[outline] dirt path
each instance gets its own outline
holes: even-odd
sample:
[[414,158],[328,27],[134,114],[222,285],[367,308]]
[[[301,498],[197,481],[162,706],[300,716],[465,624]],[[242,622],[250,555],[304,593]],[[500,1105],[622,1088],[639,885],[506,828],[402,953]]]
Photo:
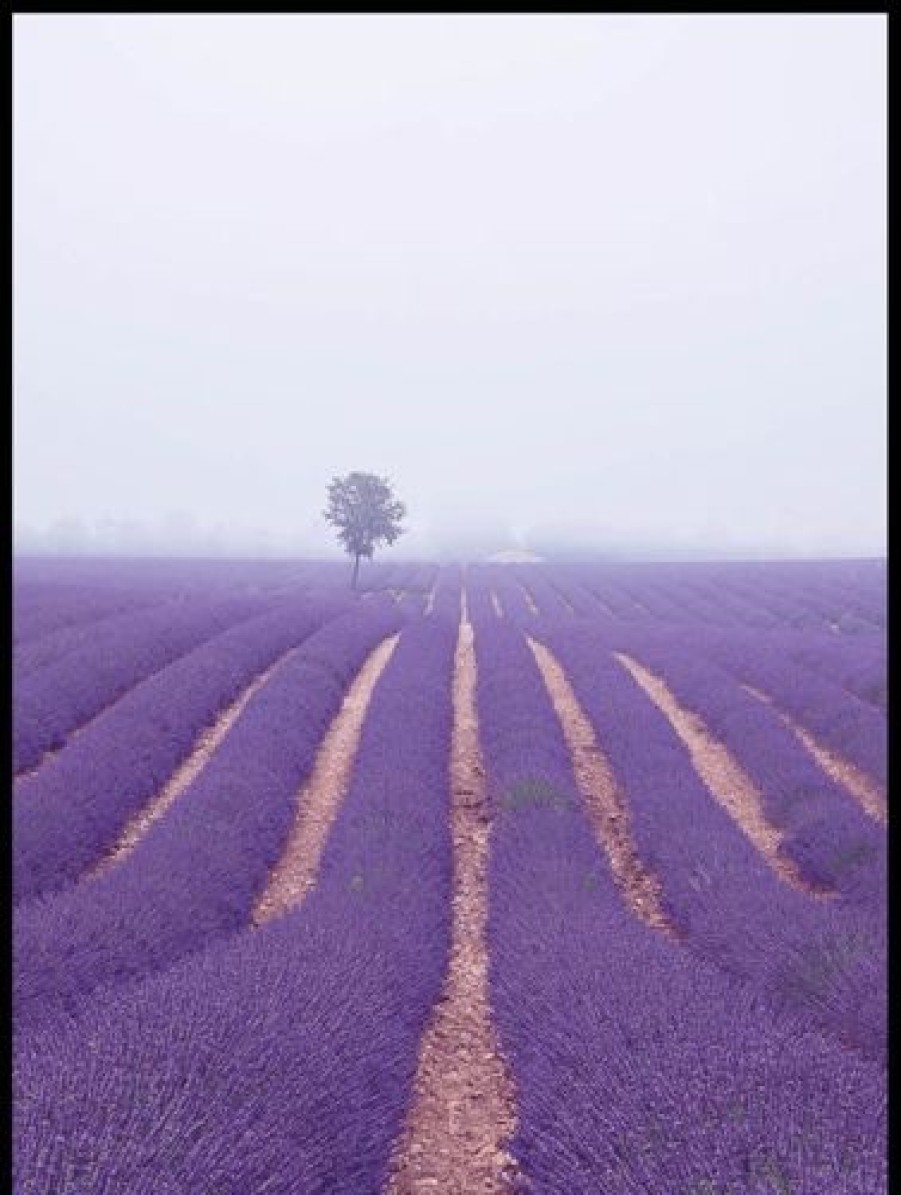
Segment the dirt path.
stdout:
[[663,680],[632,658],[622,653],[614,652],[615,657],[664,714],[688,750],[692,763],[705,786],[749,840],[778,878],[811,896],[823,897],[829,894],[811,884],[800,872],[796,864],[783,853],[783,834],[767,818],[764,812],[761,795],[752,781],[725,747],[713,737],[701,719],[695,714],[681,705]]
[[464,593],[454,675],[454,725],[451,768],[451,828],[454,850],[451,957],[444,988],[421,1044],[413,1095],[407,1122],[396,1147],[385,1195],[489,1195],[510,1192],[517,1166],[503,1147],[515,1130],[515,1100],[513,1086],[493,1032],[488,993],[488,965],[485,935],[487,908],[487,863],[490,826],[484,812],[485,799],[475,698],[476,668],[472,627],[468,620]]
[[336,716],[320,744],[311,774],[298,795],[296,817],[280,860],[271,872],[268,883],[256,902],[252,914],[252,922],[257,926],[285,913],[300,903],[315,884],[321,858],[329,832],[348,788],[367,710],[376,684],[396,646],[400,634],[394,634],[381,642],[369,655],[350,687]]
[[523,594],[527,605],[531,614],[535,615],[539,615],[540,611],[531,592],[522,581],[517,583]]
[[135,815],[127,824],[114,848],[86,873],[85,879],[93,879],[120,863],[135,849],[151,827],[172,805],[202,771],[253,697],[269,679],[277,667],[299,650],[293,647],[260,674],[217,719],[215,723],[202,732],[191,752],[156,796]]
[[777,708],[771,698],[757,689],[743,684],[742,688],[758,700],[768,705],[794,734],[819,766],[827,775],[850,793],[869,816],[882,825],[886,825],[888,816],[885,798],[880,786],[859,768],[822,745],[811,734],[788,715]]
[[646,869],[639,856],[632,836],[627,802],[618,785],[608,762],[600,750],[592,727],[561,665],[543,644],[528,637],[529,645],[535,658],[558,717],[572,758],[574,771],[598,839],[609,861],[614,878],[632,912],[646,923],[675,937],[677,931],[663,909],[660,882]]

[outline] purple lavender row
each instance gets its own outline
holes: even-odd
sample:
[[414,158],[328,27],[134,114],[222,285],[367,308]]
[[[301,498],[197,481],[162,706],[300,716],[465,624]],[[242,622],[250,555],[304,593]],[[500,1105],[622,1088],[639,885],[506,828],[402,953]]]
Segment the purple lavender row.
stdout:
[[441,567],[435,582],[434,596],[429,614],[445,619],[449,619],[455,623],[459,622],[461,606],[461,594],[462,574],[458,565]]
[[737,581],[736,588],[740,593],[749,591],[761,604],[774,613],[779,620],[779,625],[787,629],[817,631],[828,630],[829,624],[840,612],[838,608],[824,607],[811,588],[811,573],[806,571],[794,577],[791,586],[780,586],[777,576],[766,573],[755,577],[744,576]]
[[871,615],[870,628],[874,626],[884,582],[879,570],[869,569],[857,574],[847,567],[861,562],[832,561],[828,562],[778,562],[685,566],[673,578],[674,582],[702,577],[712,599],[723,598],[770,611],[769,621],[777,620],[783,627],[795,624],[812,629],[825,629],[830,622],[838,621],[840,629],[852,629],[852,623],[863,625],[862,616],[867,613]]
[[647,612],[638,607],[631,596],[625,593],[622,588],[616,585],[603,569],[587,571],[582,580],[582,586],[598,600],[602,605],[610,610],[616,619],[621,619],[627,622],[647,618]]
[[278,857],[295,815],[297,792],[313,766],[319,742],[338,711],[346,688],[377,643],[401,625],[401,617],[390,602],[333,620],[303,642],[297,654],[281,664],[260,691],[253,696],[212,758],[163,818],[153,823],[127,860],[82,885],[19,909],[14,924],[16,1017],[20,1024],[32,1024],[57,1009],[73,1011],[94,989],[150,973],[247,924],[254,903]]
[[689,597],[700,621],[710,624],[719,624],[731,627],[743,626],[756,631],[770,629],[779,625],[779,621],[773,614],[762,609],[755,603],[744,600],[733,594],[727,593],[724,587],[715,583],[704,582],[699,579],[695,584],[689,587]]
[[392,589],[402,589],[416,582],[420,572],[425,566],[377,560],[365,562],[358,581],[359,591],[367,593],[379,593]]
[[427,593],[431,588],[432,584],[436,578],[438,570],[435,565],[405,562],[395,564],[391,566],[390,579],[387,585],[391,587],[409,590],[415,593]]
[[613,592],[619,592],[619,601],[634,604],[653,614],[661,621],[684,620],[687,613],[683,601],[687,581],[696,576],[693,566],[667,563],[635,563],[617,565],[613,564],[596,570],[595,575],[599,581],[607,584]]
[[13,809],[13,888],[15,904],[48,894],[73,882],[115,845],[129,819],[153,798],[190,752],[196,740],[264,669],[346,607],[346,602],[332,596],[314,602],[282,604],[280,608],[244,622],[216,636],[141,683],[102,714],[34,774],[18,781]]
[[621,591],[637,606],[645,621],[650,617],[655,621],[665,623],[681,623],[687,620],[687,615],[669,585],[655,583],[655,574],[653,566],[636,566],[630,570],[621,572],[616,583]]
[[385,562],[369,560],[365,562],[357,583],[358,591],[362,593],[379,593],[393,586],[391,576],[395,567]]
[[742,563],[725,563],[717,565],[662,565],[644,566],[642,574],[633,570],[630,576],[640,598],[644,601],[644,587],[656,583],[678,600],[679,590],[689,585],[703,607],[702,617],[711,622],[731,622],[735,617],[749,627],[783,627],[795,619],[806,625],[820,627],[823,623],[821,616],[811,611],[803,600],[803,593],[789,602],[771,590],[772,566],[768,564],[762,573],[757,565]]
[[874,572],[861,584],[863,578],[855,579],[840,567],[824,572],[814,567],[810,567],[791,578],[777,573],[767,577],[766,582],[769,589],[777,591],[789,601],[801,594],[827,622],[837,622],[839,630],[874,629],[884,625],[884,578]]
[[419,592],[425,599],[433,586],[437,582],[441,566],[433,564],[416,566],[415,576],[409,582],[411,588]]
[[849,572],[843,575],[842,580],[849,590],[850,598],[849,606],[854,615],[873,624],[882,630],[885,630],[887,614],[887,587],[886,560],[884,559],[859,562],[861,569],[858,575],[854,575]]
[[660,598],[648,584],[645,578],[639,578],[638,585],[628,573],[623,579],[622,570],[612,569],[598,569],[588,583],[594,593],[622,619],[628,622],[669,621],[678,616],[678,609],[669,597]]
[[[579,616],[582,612],[582,607],[589,605],[593,611],[600,613],[600,607],[583,590],[577,590],[577,599],[573,600],[569,591],[575,588],[564,574],[560,571],[559,566],[552,566],[542,570],[542,575],[549,593],[554,594],[555,602],[553,608],[549,600],[541,606],[544,617],[558,617]],[[553,609],[552,613],[545,612]]]
[[641,601],[648,605],[651,593],[657,604],[657,613],[661,621],[682,625],[702,621],[720,624],[733,622],[735,617],[728,609],[708,603],[687,591],[684,585],[675,580],[669,575],[655,572],[652,576],[643,578],[637,590]]
[[344,564],[334,561],[295,561],[289,562],[242,561],[232,563],[232,569],[229,575],[232,585],[252,587],[256,590],[271,594],[309,589],[345,590],[348,586],[348,570]]
[[419,1043],[446,971],[450,934],[451,845],[448,824],[448,768],[452,715],[450,696],[455,627],[439,617],[409,624],[372,695],[350,789],[332,828],[317,886],[299,909],[259,929],[214,944],[155,977],[95,996],[70,1026],[60,1019],[19,1035],[16,1043],[14,1191],[22,1195],[36,1186],[55,1195],[95,1195],[113,1191],[139,1195],[246,1195],[257,1190],[272,1195],[374,1195],[382,1188],[411,1094]]
[[574,574],[572,570],[555,565],[550,575],[550,583],[559,593],[563,601],[572,607],[576,616],[585,617],[607,621],[618,617],[614,609],[599,599],[597,594],[590,589],[585,581],[580,579],[581,574]]
[[753,599],[739,595],[729,588],[726,579],[699,567],[685,573],[683,582],[700,620],[708,623],[732,626],[744,626],[750,629],[771,629],[781,625],[780,620],[774,613],[763,608]]
[[820,674],[867,703],[885,712],[887,705],[887,648],[884,635],[860,636],[792,635],[786,632],[781,640],[786,653],[791,659]]
[[768,584],[765,578],[743,576],[739,575],[730,577],[724,588],[740,600],[755,604],[774,618],[774,629],[794,628],[801,630],[826,630],[826,622],[821,614],[811,609],[808,601],[802,591],[788,601]]
[[427,564],[405,562],[394,566],[394,572],[390,583],[393,587],[405,590],[409,596],[425,598],[431,589],[434,582],[437,578],[438,566]]
[[495,567],[490,574],[490,583],[496,594],[505,617],[518,625],[524,625],[534,620],[535,616],[530,609],[526,595],[510,565]]
[[567,564],[553,564],[550,569],[550,579],[575,607],[579,615],[609,617],[628,620],[640,615],[632,601],[626,598],[619,588],[610,586],[611,574],[607,565]]
[[811,629],[824,627],[840,613],[837,600],[838,596],[833,585],[831,592],[831,600],[824,601],[816,586],[815,573],[806,568],[803,572],[790,579],[771,569],[753,580],[752,585],[759,598],[777,611],[784,620]]
[[491,599],[491,589],[490,572],[483,567],[476,565],[467,568],[466,587],[467,609],[470,621],[490,621],[498,617]]
[[63,747],[68,735],[101,712],[137,684],[226,628],[265,610],[272,605],[262,598],[225,597],[143,610],[98,627],[87,642],[14,684],[13,760],[15,773],[36,767],[46,753]]
[[754,630],[775,629],[782,625],[782,618],[760,604],[753,596],[744,598],[728,590],[713,577],[708,577],[705,582],[690,588],[684,582],[686,578],[681,575],[673,578],[670,583],[678,600],[691,611],[691,620],[706,625],[719,625],[731,628],[739,626]]
[[16,647],[13,666],[15,690],[19,691],[25,679],[41,669],[57,663],[73,651],[105,651],[107,645],[130,633],[130,628],[143,625],[149,613],[153,613],[157,620],[170,616],[181,617],[186,612],[203,608],[206,603],[196,598],[171,598],[125,609],[106,616],[68,626]]
[[726,594],[719,585],[709,583],[689,586],[682,576],[670,582],[673,600],[681,606],[691,623],[732,629],[740,627],[750,630],[774,629],[781,624],[778,618],[752,601],[743,601],[735,596]]
[[563,602],[572,609],[574,615],[578,617],[605,618],[610,617],[609,611],[604,610],[598,603],[595,597],[587,591],[584,587],[564,578],[558,578],[555,574],[551,582]]
[[517,568],[516,575],[521,584],[527,589],[542,615],[551,618],[568,618],[571,614],[571,610],[561,596],[559,591],[552,585],[548,571],[544,567],[533,565]]
[[596,569],[592,580],[595,590],[627,620],[647,622],[649,617],[662,624],[702,621],[708,623],[732,625],[737,622],[752,627],[777,627],[783,625],[786,613],[761,604],[757,593],[735,588],[741,576],[723,565],[719,572],[709,567],[699,572],[691,565],[642,564]]
[[[707,622],[720,622],[737,618],[748,626],[762,627],[780,627],[784,616],[760,601],[756,592],[742,596],[729,583],[735,584],[735,571],[723,569],[721,583],[715,571],[709,573],[706,594],[700,598],[700,617]],[[636,599],[647,605],[653,601],[659,620],[663,623],[682,620],[676,618],[672,603],[678,602],[678,590],[683,571],[672,575],[664,566],[653,565],[644,567],[641,573],[633,572],[626,577],[626,583]],[[651,597],[657,580],[657,597]],[[666,606],[669,595],[670,607]]]
[[407,591],[400,598],[397,603],[399,610],[407,617],[414,618],[422,614],[426,598],[424,595],[414,591]]
[[[852,639],[816,632],[799,633],[788,630],[781,624],[779,631],[787,647],[791,646],[793,658],[797,658],[814,670],[826,673],[834,665],[835,681],[870,703],[885,701],[885,658],[881,640],[874,636],[858,636]],[[744,608],[726,595],[724,590],[711,588],[707,595],[700,588],[684,603],[687,580],[694,575],[696,584],[705,574],[694,574],[687,568],[655,566],[653,570],[644,572],[644,588],[637,590],[645,601],[647,588],[652,582],[661,592],[670,584],[674,603],[683,602],[692,621],[701,622],[708,626],[723,623],[743,622],[748,627],[764,625],[773,629],[778,625],[775,616],[761,623],[750,608]],[[663,618],[664,610],[657,608],[662,621],[681,621],[677,618]],[[884,750],[877,744],[876,755],[880,760],[884,758]],[[869,765],[861,759],[858,764],[866,769]],[[759,641],[776,643],[776,639]],[[608,585],[607,596],[612,596]]]
[[71,584],[112,592],[140,589],[161,597],[235,593],[243,591],[270,591],[291,582],[314,585],[333,584],[346,585],[348,573],[342,563],[319,561],[243,560],[184,558],[118,558],[103,559],[21,558],[14,561],[15,584],[34,584],[46,587]]
[[512,1067],[517,1093],[517,1130],[512,1146],[534,1195],[635,1195],[647,1191],[675,1193],[792,1191],[794,1195],[860,1195],[885,1191],[885,1089],[882,1069],[850,1054],[788,1014],[774,1014],[751,990],[704,963],[626,912],[577,794],[560,728],[528,649],[512,627],[500,626],[477,638],[480,722],[486,777],[495,810],[490,866],[491,999],[503,1047]]
[[[739,633],[719,634],[709,632],[697,639],[698,646],[708,656],[724,666],[736,677],[772,698],[780,710],[790,716],[829,749],[852,762],[885,787],[887,780],[887,726],[884,714],[813,669],[801,666],[791,657],[800,637],[790,633],[750,636]],[[814,654],[820,649],[812,646],[809,653]],[[827,645],[822,650],[825,657]]]
[[161,596],[140,589],[108,592],[84,585],[49,586],[36,583],[14,584],[13,597],[13,639],[19,654],[26,643],[30,646],[40,639],[76,626],[83,626],[161,601]]
[[637,854],[661,882],[664,905],[691,950],[753,986],[776,1008],[793,1010],[810,1022],[875,1059],[884,1058],[886,1039],[886,946],[884,854],[882,858],[881,903],[873,909],[836,901],[815,901],[780,881],[705,788],[668,720],[601,644],[596,631],[559,626],[542,626],[537,635],[558,657],[627,799]]
[[[885,784],[886,730],[884,716],[863,702],[865,694],[872,699],[885,694],[885,650],[870,637],[853,641],[819,633],[780,630],[766,633],[709,627],[704,633],[693,627],[679,632],[681,641],[716,657],[736,675],[784,703],[784,709],[839,754],[845,756],[879,781]],[[853,688],[860,688],[861,696],[854,695]],[[804,664],[799,669],[793,661]]]
[[663,679],[680,703],[696,714],[739,763],[759,790],[766,817],[783,832],[783,848],[809,882],[866,903],[879,902],[885,853],[885,835],[862,811],[851,796],[818,766],[771,707],[744,691],[733,676],[665,633],[622,631],[604,636],[607,645],[626,652]]

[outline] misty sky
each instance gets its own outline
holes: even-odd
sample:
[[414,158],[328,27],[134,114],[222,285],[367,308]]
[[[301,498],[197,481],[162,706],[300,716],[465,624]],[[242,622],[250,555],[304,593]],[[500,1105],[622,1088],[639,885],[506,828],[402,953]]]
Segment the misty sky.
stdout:
[[329,478],[354,468],[389,474],[410,509],[408,548],[424,554],[454,530],[481,528],[500,547],[533,534],[772,551],[882,553],[885,533],[886,25],[884,16],[63,16],[14,17],[15,518],[24,539],[71,518],[96,535],[187,537],[212,530],[221,543],[282,543],[315,552],[330,541],[320,515]]

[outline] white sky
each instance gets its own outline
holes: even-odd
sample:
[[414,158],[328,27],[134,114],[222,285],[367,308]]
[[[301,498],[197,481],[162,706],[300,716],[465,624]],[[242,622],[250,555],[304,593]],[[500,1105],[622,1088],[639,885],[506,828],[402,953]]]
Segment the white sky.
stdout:
[[408,546],[424,552],[454,531],[481,527],[500,542],[525,531],[730,548],[866,553],[884,551],[886,460],[886,24],[884,16],[110,16],[17,15],[14,19],[15,505],[24,538],[66,518],[125,539],[217,528],[221,543],[278,541],[317,549],[329,533],[319,518],[329,478],[355,468],[389,474],[410,510]]

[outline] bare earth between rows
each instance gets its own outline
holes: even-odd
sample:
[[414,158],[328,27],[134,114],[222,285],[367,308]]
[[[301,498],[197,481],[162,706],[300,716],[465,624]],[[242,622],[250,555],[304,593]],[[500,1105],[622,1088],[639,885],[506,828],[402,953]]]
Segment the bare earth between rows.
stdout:
[[385,1195],[470,1195],[508,1192],[517,1170],[505,1147],[515,1131],[515,1100],[513,1084],[493,1030],[489,1005],[486,936],[487,900],[487,866],[490,823],[487,818],[475,699],[476,669],[472,628],[467,619],[464,605],[454,671],[454,723],[451,770],[451,829],[453,845],[452,941],[449,968],[442,994],[422,1040],[410,1111],[394,1154]]
[[85,721],[74,727],[66,734],[62,743],[58,746],[45,750],[37,762],[26,768],[17,771],[14,775],[14,795],[18,792],[20,783],[34,776],[71,744],[80,738],[87,731],[91,730],[101,719],[122,702],[131,696],[139,686],[153,680],[178,660],[162,665],[141,679],[132,687],[125,690],[110,701]]
[[743,684],[742,688],[752,696],[771,707],[794,734],[822,770],[855,798],[867,814],[882,825],[887,824],[887,808],[884,796],[879,786],[859,768],[822,745],[814,736],[783,711],[777,709],[772,699],[761,691]]
[[534,600],[532,593],[525,585],[520,582],[519,587],[522,592],[527,606],[531,614],[535,615],[539,615],[540,611]]
[[331,828],[348,788],[368,706],[376,684],[397,645],[399,634],[394,634],[381,642],[370,654],[350,687],[336,716],[321,743],[310,775],[297,797],[297,815],[281,857],[254,907],[251,920],[258,925],[284,914],[301,902],[315,884],[323,851]]
[[763,809],[762,797],[753,782],[722,743],[716,740],[703,722],[694,712],[683,707],[662,679],[625,653],[613,652],[615,657],[664,714],[687,749],[694,767],[705,786],[749,840],[778,878],[811,896],[822,897],[829,894],[811,884],[801,873],[795,863],[784,852],[784,835],[768,819]]
[[234,702],[226,708],[213,724],[201,733],[193,749],[160,792],[129,821],[112,851],[98,862],[87,874],[86,878],[93,879],[124,860],[136,847],[151,827],[173,804],[204,769],[250,701],[269,679],[277,667],[292,656],[299,648],[292,648],[272,664],[246,687]]
[[660,883],[641,861],[632,836],[628,806],[608,762],[598,746],[594,732],[561,665],[543,643],[527,638],[560,722],[573,764],[574,772],[597,836],[610,864],[611,870],[627,904],[634,914],[654,928],[676,937],[676,930],[664,911]]
[[[515,1092],[491,1022],[486,939],[489,823],[486,811],[475,696],[476,667],[472,627],[466,616],[465,598],[453,678],[454,723],[451,765],[451,828],[453,851],[452,946],[445,986],[422,1042],[408,1119],[393,1155],[386,1195],[501,1193],[510,1191],[517,1166],[505,1147],[515,1131]],[[320,746],[310,777],[298,794],[298,814],[283,853],[253,911],[253,924],[261,924],[300,904],[315,883],[327,837],[348,787],[369,703],[376,684],[398,642],[396,634],[383,641],[366,660]],[[627,804],[562,667],[544,645],[528,640],[562,726],[578,783],[615,878],[631,910],[648,924],[673,936],[677,932],[663,910],[659,881],[643,866],[632,838]],[[738,764],[695,715],[682,707],[663,681],[630,657],[616,652],[616,658],[665,714],[686,746],[704,783],[781,878],[809,892],[813,891],[781,852],[781,836],[763,814],[759,793]],[[195,748],[159,794],[127,826],[114,850],[88,875],[93,878],[128,856],[147,832],[201,772],[250,701],[295,647],[258,676],[200,737]],[[496,613],[502,616],[496,594],[490,591]],[[834,769],[835,759],[818,748]],[[826,764],[802,738],[821,766]],[[799,738],[807,733],[789,723]]]

